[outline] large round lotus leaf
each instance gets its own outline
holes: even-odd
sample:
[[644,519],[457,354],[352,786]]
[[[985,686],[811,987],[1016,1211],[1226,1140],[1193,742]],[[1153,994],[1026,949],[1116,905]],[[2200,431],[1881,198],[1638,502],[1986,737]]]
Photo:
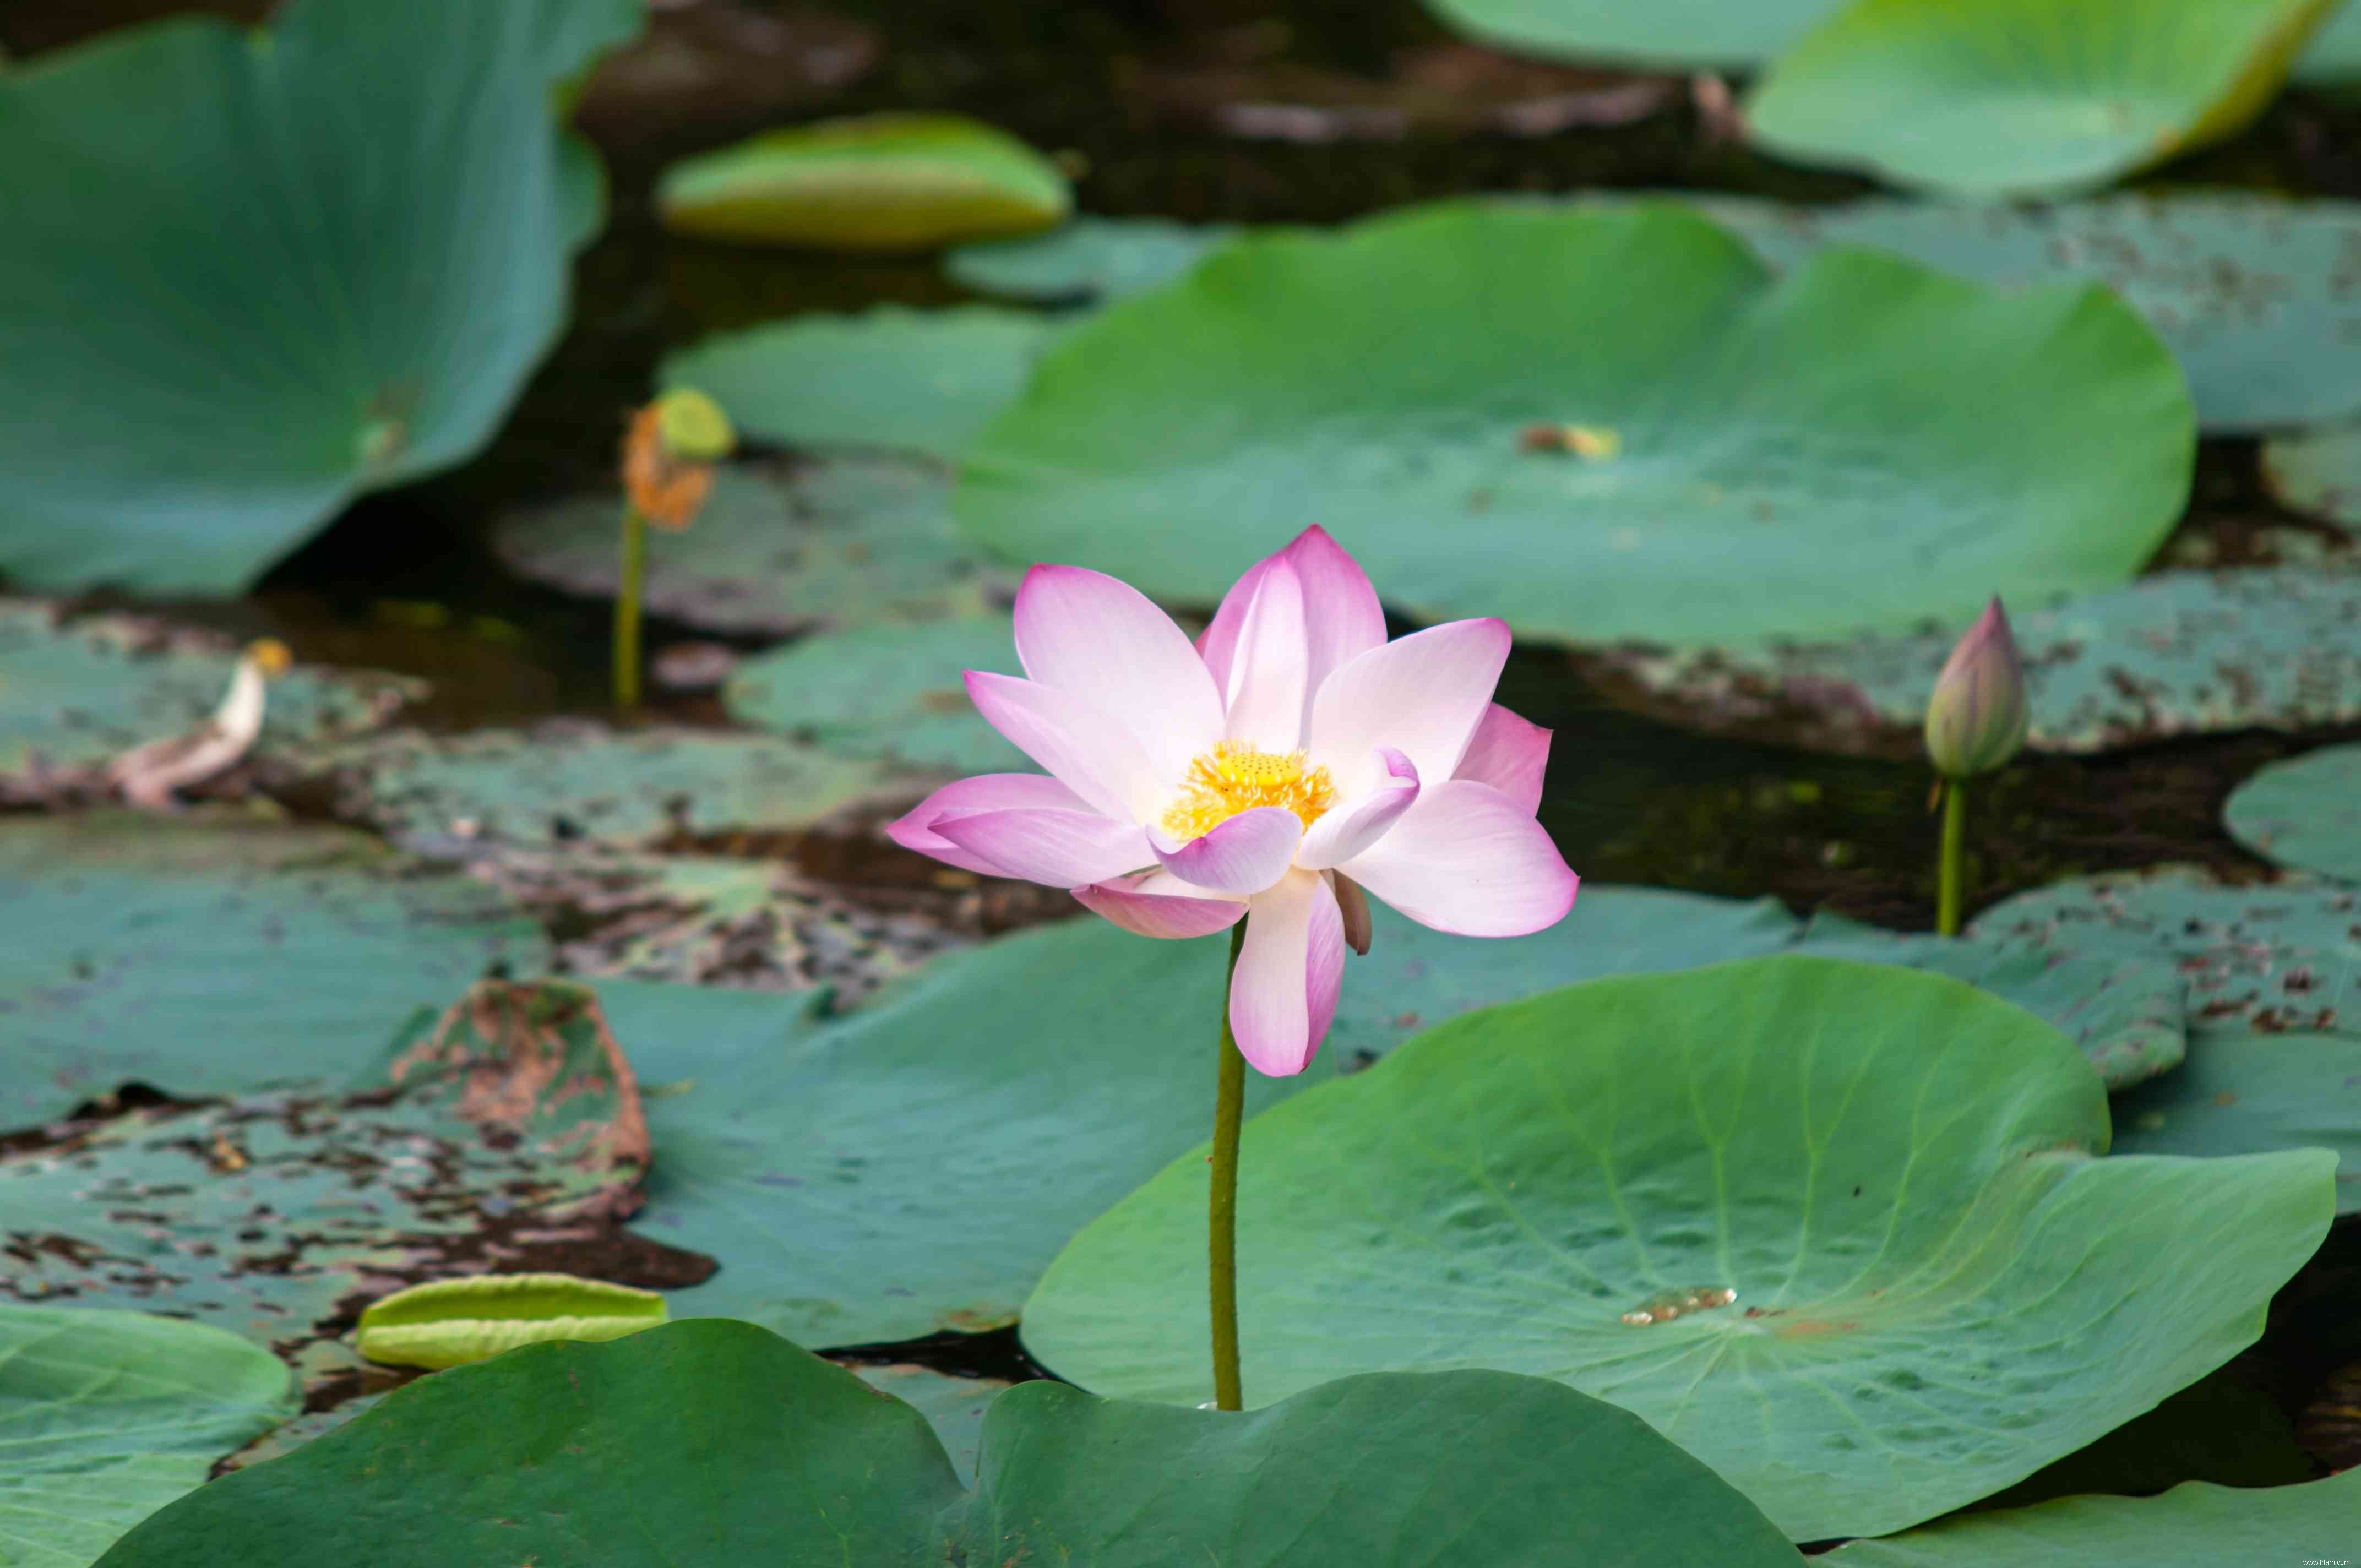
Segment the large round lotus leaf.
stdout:
[[477,858],[471,869],[547,916],[562,934],[555,947],[555,968],[569,975],[784,991],[825,987],[838,1006],[859,1000],[936,952],[967,942],[938,918],[873,907],[801,873],[792,861],[773,859],[608,853],[571,846],[553,850],[502,850]]
[[0,1122],[14,1127],[53,1118],[135,1080],[183,1098],[238,1092],[342,1071],[355,1051],[373,1049],[415,1006],[442,1004],[496,963],[532,972],[548,964],[548,942],[509,898],[481,883],[458,875],[430,876],[370,837],[346,829],[194,815],[177,818],[110,812],[0,820],[0,907],[7,911],[8,939],[0,943]]
[[[637,1229],[648,1237],[723,1259],[711,1281],[671,1297],[673,1314],[742,1317],[824,1345],[862,1344],[1008,1324],[1048,1260],[1074,1232],[1203,1135],[1210,1120],[1223,977],[1223,941],[1153,942],[1092,920],[1011,937],[937,961],[840,1021],[812,1019],[802,998],[778,997],[769,1030],[749,1012],[715,1029],[705,1003],[684,992],[676,1024],[655,995],[617,999],[617,1036],[636,1058],[648,1040],[663,1054],[649,1074],[690,1084],[648,1105],[659,1158]],[[1794,925],[1774,904],[1746,905],[1644,890],[1590,889],[1558,928],[1517,941],[1478,941],[1434,934],[1378,909],[1373,953],[1354,961],[1327,1045],[1304,1079],[1250,1080],[1248,1103],[1259,1106],[1369,1061],[1425,1024],[1587,975],[1687,965],[1776,949]]]
[[[1721,197],[1699,205],[1743,235],[1775,265],[1791,264],[1828,245],[1860,245],[1887,250],[1976,280],[2004,286],[2089,279],[2111,287],[2156,330],[2181,364],[2206,430],[2247,433],[2334,418],[2361,408],[2361,302],[2351,289],[2350,260],[2361,245],[2361,203],[2229,192],[2170,192],[2030,206],[1875,200],[1819,209]],[[2334,466],[2310,455],[2317,437],[2272,443],[2271,477],[2292,505],[2308,506],[2301,492],[2341,481],[2307,478],[2307,471]]]
[[[1359,556],[1387,598],[1424,618],[1499,615],[1532,636],[1689,645],[1970,618],[1993,590],[2027,595],[2110,586],[2133,573],[2181,510],[2194,444],[2188,394],[2167,352],[2121,303],[2096,288],[1993,292],[1884,256],[1831,251],[1774,280],[1739,240],[1692,212],[1672,205],[1573,208],[1464,202],[1383,216],[1332,234],[1246,236],[1225,246],[1180,281],[1088,317],[1045,356],[1025,395],[972,448],[954,502],[970,530],[1011,558],[1073,561],[1114,572],[1156,596],[1211,603],[1272,540],[1316,518]],[[1619,451],[1590,459],[1528,439],[1535,425],[1609,432]]]
[[1037,771],[1034,763],[978,716],[961,679],[964,670],[1020,674],[1009,617],[996,614],[914,625],[875,626],[806,640],[741,664],[724,692],[730,712],[740,721],[785,733],[847,757],[884,759],[914,767],[961,773]]
[[[104,614],[69,621],[56,604],[0,598],[0,799],[39,798],[60,773],[94,779],[109,760],[136,745],[185,732],[216,709],[226,693],[238,655],[225,640],[145,617]],[[291,740],[314,740],[375,728],[419,689],[402,679],[299,668],[270,683],[266,724],[257,747],[264,753]]]
[[2361,528],[2361,422],[2345,421],[2275,437],[2264,444],[2259,468],[2268,488],[2290,508],[2336,522],[2351,532]]
[[983,304],[923,312],[885,304],[858,315],[810,315],[711,338],[666,357],[658,373],[664,385],[701,389],[721,404],[742,434],[757,440],[792,445],[843,445],[903,449],[956,462],[977,433],[1016,398],[1039,353],[1060,330],[1058,322],[1035,313]]
[[999,1379],[950,1376],[913,1364],[851,1366],[862,1381],[913,1408],[927,1419],[963,1485],[973,1486],[984,1420],[991,1402],[1010,1385]]
[[1430,1568],[1443,1563],[1558,1568],[1573,1552],[1587,1568],[1646,1568],[1704,1553],[1742,1568],[1792,1562],[1793,1552],[1738,1494],[1627,1413],[1539,1380],[1493,1373],[1348,1378],[1252,1416],[1109,1402],[1048,1381],[1002,1393],[985,1417],[976,1486],[968,1491],[919,1411],[750,1324],[675,1322],[612,1343],[537,1345],[409,1385],[353,1421],[280,1462],[237,1472],[150,1519],[105,1559],[105,1568],[446,1568],[455,1563],[590,1563],[605,1568],[776,1568],[780,1565],[1067,1563],[1109,1568],[1218,1563],[1227,1568]]
[[[187,1108],[165,1106],[74,1125],[55,1141],[0,1157],[0,1234],[30,1239],[0,1252],[0,1295],[24,1300],[138,1307],[205,1321],[313,1366],[350,1365],[350,1353],[323,1342],[356,1305],[407,1284],[497,1270],[522,1246],[611,1239],[611,1222],[632,1210],[650,1145],[633,1076],[584,988],[484,981],[443,1016],[425,1009],[389,1046],[375,1040],[379,1066],[355,1073],[354,1040],[313,1052],[313,1085]],[[332,1072],[351,1077],[345,1090],[315,1081]]]
[[[2032,746],[2051,751],[2092,752],[2181,735],[2259,728],[2295,729],[2361,718],[2361,563],[2334,556],[2301,565],[2168,572],[2046,608],[2038,598],[2010,605],[2011,620],[2026,664]],[[1938,673],[1967,620],[1923,630],[1817,641],[1753,643],[1671,653],[1627,647],[1606,655],[1615,666],[1694,721],[1741,727],[1778,716],[1789,739],[1826,749],[1917,754],[1924,712]]]
[[[781,470],[745,463],[722,468],[701,515],[685,531],[649,530],[643,603],[652,614],[724,632],[774,634],[980,613],[1010,587],[988,558],[959,532],[949,509],[949,478],[930,465],[886,457],[835,455]],[[620,501],[611,493],[597,493],[531,510],[503,520],[493,534],[493,545],[506,563],[524,576],[577,594],[611,598],[618,587]]]
[[973,120],[948,115],[880,114],[767,132],[727,148],[688,159],[664,170],[656,195],[662,222],[675,232],[720,239],[857,251],[917,250],[967,239],[1034,232],[1055,225],[1071,210],[1071,190],[1057,166],[1007,133]]
[[296,1413],[288,1369],[269,1353],[214,1328],[137,1313],[0,1304],[0,1559],[15,1568],[86,1568],[135,1523],[205,1481],[213,1461]]
[[953,280],[978,292],[1030,303],[1064,303],[1118,300],[1161,285],[1188,272],[1204,254],[1237,232],[1236,225],[1188,225],[1163,218],[1112,218],[1083,215],[1046,235],[963,246],[947,254],[943,269]]
[[2311,30],[2334,0],[1851,0],[1781,56],[1745,103],[1749,136],[1774,154],[1861,170],[1906,186],[1981,198],[2086,189],[2237,132],[2265,107]]
[[[1566,988],[1432,1030],[1365,1075],[1294,1099],[1246,1127],[1238,1208],[1244,1386],[1250,1404],[1288,1397],[1339,1370],[1486,1365],[1555,1377],[1630,1409],[1734,1483],[1798,1541],[1892,1531],[1975,1499],[2095,1439],[2220,1365],[2259,1334],[2268,1300],[2317,1247],[2334,1212],[2333,1158],[2316,1150],[2230,1160],[2108,1159],[2105,1094],[2080,1054],[2045,1024],[1956,981],[1886,966],[1784,957]],[[1211,1385],[1202,1330],[1205,1159],[1191,1151],[1078,1235],[1052,1266],[1023,1312],[1027,1346],[1051,1369],[1099,1392],[1195,1404]]]
[[782,829],[807,827],[895,787],[885,769],[775,738],[682,729],[613,732],[589,726],[552,724],[533,732],[483,731],[442,740],[411,734],[367,743],[346,758],[358,813],[400,841],[429,846],[456,839],[531,849],[585,839],[625,847],[730,828]]
[[2186,1029],[2183,978],[2166,956],[2086,958],[2058,955],[1996,941],[1928,936],[1904,936],[1823,913],[1816,917],[1791,950],[1814,956],[1898,964],[1952,976],[2013,1002],[2059,1030],[2083,1050],[2110,1089],[2120,1089],[2168,1071],[2183,1060]]
[[1987,942],[2024,945],[2054,957],[2170,959],[2188,985],[2187,1012],[2193,1037],[2210,1031],[2332,1031],[2361,1036],[2361,889],[2295,879],[2267,885],[2225,885],[2188,868],[2161,867],[2144,873],[2119,873],[2070,880],[2007,899],[1982,913],[1969,927],[1968,936]]
[[1446,24],[1500,49],[1576,62],[1605,60],[1667,70],[1751,66],[1781,53],[1836,8],[1840,0],[1650,0],[1642,5],[1621,0],[1428,0]]
[[2152,1498],[2069,1497],[2027,1508],[1961,1516],[1887,1540],[1855,1542],[1828,1557],[1832,1568],[2086,1568],[2094,1563],[2140,1563],[2145,1568],[2226,1568],[2233,1563],[2338,1563],[2348,1557],[2361,1511],[2361,1470],[2303,1485],[2252,1489],[2191,1483]]
[[2233,837],[2246,847],[2283,865],[2350,882],[2361,882],[2361,746],[2327,747],[2262,769],[2234,791],[2224,806],[2224,821]]
[[357,494],[451,466],[484,445],[566,319],[569,254],[597,225],[600,190],[552,117],[553,88],[640,25],[634,1],[294,0],[261,37],[210,18],[181,18],[115,36],[0,77],[0,184],[9,194],[0,241],[0,364],[9,417],[0,423],[0,565],[19,587],[61,590],[106,582],[153,592],[225,593],[242,588]]
[[2209,1156],[2287,1148],[2327,1148],[2339,1156],[2339,1212],[2361,1213],[2361,1035],[2220,1029],[2191,1042],[2188,1059],[2179,1069],[2121,1098],[2114,1108],[2119,1152]]
[[2312,37],[2291,71],[2291,77],[2299,82],[2347,85],[2361,78],[2361,10],[2348,4],[2334,6]]

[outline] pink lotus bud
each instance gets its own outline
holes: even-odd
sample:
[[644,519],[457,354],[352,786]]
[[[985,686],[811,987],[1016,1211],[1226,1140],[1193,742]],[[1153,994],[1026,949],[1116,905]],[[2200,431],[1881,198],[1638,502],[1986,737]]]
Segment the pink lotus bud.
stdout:
[[1995,597],[1977,622],[1959,641],[1938,677],[1927,708],[1925,728],[1926,747],[1937,771],[1948,778],[1964,778],[1995,770],[2009,762],[2023,745],[2028,725],[2028,704],[2023,663],[2000,599]]

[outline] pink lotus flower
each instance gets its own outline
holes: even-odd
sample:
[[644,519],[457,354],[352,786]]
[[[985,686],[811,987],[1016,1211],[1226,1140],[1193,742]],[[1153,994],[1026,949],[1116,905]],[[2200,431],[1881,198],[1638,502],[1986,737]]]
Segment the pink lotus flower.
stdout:
[[945,785],[887,829],[897,843],[969,871],[1070,888],[1084,905],[1136,934],[1170,938],[1202,936],[1248,921],[1231,990],[1230,1021],[1242,1055],[1268,1076],[1301,1073],[1325,1036],[1338,1000],[1345,946],[1367,952],[1370,928],[1362,887],[1431,928],[1472,937],[1520,937],[1553,925],[1572,907],[1578,882],[1535,818],[1551,735],[1489,701],[1512,640],[1500,620],[1452,621],[1388,643],[1377,594],[1358,565],[1316,526],[1242,576],[1197,644],[1138,591],[1108,576],[1068,565],[1034,566],[1015,600],[1015,642],[1028,679],[968,671],[966,688],[983,717],[1049,773],[989,774]]

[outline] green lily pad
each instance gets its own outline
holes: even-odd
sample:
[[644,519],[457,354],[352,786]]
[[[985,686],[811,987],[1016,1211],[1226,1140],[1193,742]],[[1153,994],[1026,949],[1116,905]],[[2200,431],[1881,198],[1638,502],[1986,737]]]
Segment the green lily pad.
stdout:
[[1654,0],[1641,5],[1618,0],[1429,0],[1430,6],[1446,24],[1496,49],[1577,63],[1607,61],[1664,71],[1752,66],[1782,53],[1836,8],[1840,0]]
[[2234,790],[2224,806],[2224,822],[2233,837],[2254,851],[2286,866],[2348,882],[2361,882],[2361,746],[2327,747],[2262,769]]
[[1970,937],[1998,944],[2018,944],[2045,953],[2106,959],[2162,957],[2175,963],[2188,987],[2186,1007],[2192,1037],[2211,1032],[2337,1032],[2361,1036],[2361,889],[2297,879],[2250,886],[2223,884],[2198,870],[2171,866],[2062,882],[2004,900],[1982,913],[1967,929]]
[[216,1329],[137,1313],[0,1305],[0,1449],[9,1455],[0,1475],[0,1548],[11,1568],[86,1568],[144,1517],[204,1483],[213,1460],[296,1413],[288,1370],[269,1354]]
[[2303,1485],[2251,1489],[2191,1483],[2149,1498],[2067,1497],[2029,1508],[1960,1516],[1888,1540],[1854,1542],[1828,1559],[1842,1568],[1977,1568],[2003,1563],[2013,1568],[2086,1568],[2093,1563],[2138,1563],[2146,1568],[2219,1568],[2231,1563],[2341,1560],[2349,1552],[2356,1518],[2361,1518],[2361,1470]]
[[235,1453],[215,1460],[215,1466],[225,1473],[281,1456],[356,1418],[379,1402],[382,1395],[364,1395],[342,1401],[325,1409],[306,1412],[273,1429]]
[[[636,1228],[643,1236],[727,1260],[711,1281],[672,1296],[673,1314],[741,1317],[824,1345],[858,1345],[1005,1325],[1065,1238],[1202,1135],[1209,1116],[1223,973],[1221,941],[1149,941],[1092,920],[1028,932],[939,959],[842,1019],[815,1018],[800,998],[776,997],[769,1022],[750,1006],[717,1022],[702,993],[680,990],[673,1016],[653,987],[611,996],[617,1036],[652,1078],[688,1082],[648,1105],[658,1160]],[[1373,953],[1354,962],[1327,1044],[1305,1079],[1251,1080],[1248,1105],[1270,1104],[1309,1082],[1356,1069],[1425,1024],[1587,975],[1693,964],[1777,948],[1794,924],[1773,903],[1742,904],[1645,890],[1588,888],[1571,918],[1547,933],[1511,941],[1474,941],[1433,933],[1378,908]]]
[[[1828,245],[1856,245],[1887,250],[1960,276],[2002,287],[2087,280],[2105,283],[2145,319],[2172,350],[2187,376],[2202,425],[2210,432],[2252,433],[2338,418],[2361,404],[2361,305],[2351,288],[2350,259],[2361,243],[2361,203],[2234,192],[2176,191],[2118,195],[2032,206],[1874,200],[1831,207],[1799,207],[1726,196],[1697,203],[1712,217],[1736,229],[1774,265],[1791,265]],[[2270,443],[2266,470],[2290,504],[2313,510],[2308,494],[2350,483],[2353,438],[2307,434]]]
[[105,583],[152,593],[228,594],[243,588],[357,495],[451,467],[483,447],[565,323],[570,257],[598,225],[600,192],[552,114],[554,88],[641,26],[634,0],[526,0],[500,7],[455,0],[388,7],[370,0],[293,0],[262,35],[211,18],[181,17],[111,36],[0,77],[0,175],[11,213],[0,247],[0,355],[12,416],[0,430],[0,567],[22,588],[68,590]]
[[195,814],[175,818],[105,812],[0,820],[0,905],[9,912],[10,938],[0,946],[0,1123],[16,1127],[57,1117],[133,1080],[183,1098],[238,1092],[346,1071],[356,1042],[372,1047],[417,1005],[440,1005],[497,963],[536,971],[548,964],[548,942],[509,897],[470,878],[432,875],[369,837],[348,829]]
[[937,919],[869,908],[779,860],[593,852],[578,848],[554,851],[501,851],[478,859],[473,868],[564,934],[555,948],[555,968],[573,977],[784,990],[826,987],[836,1005],[851,1004],[935,954],[967,942]]
[[[66,780],[97,789],[106,762],[134,746],[187,731],[218,707],[226,692],[239,655],[228,640],[148,617],[113,613],[69,620],[61,607],[41,601],[0,599],[0,801],[46,800]],[[316,741],[374,729],[423,691],[422,684],[394,676],[298,668],[271,682],[258,755],[266,755],[291,740]]]
[[809,315],[714,337],[667,356],[658,372],[665,386],[694,386],[714,397],[747,438],[789,445],[877,447],[917,452],[949,462],[958,461],[981,429],[1017,397],[1038,355],[1061,329],[1058,322],[1035,313],[982,304],[924,312],[885,304],[857,315]]
[[2190,1042],[2188,1060],[2179,1069],[2121,1098],[2114,1110],[2118,1149],[2123,1152],[2210,1156],[2288,1148],[2326,1148],[2338,1156],[2339,1212],[2361,1213],[2361,1037],[2349,1029],[2340,1033],[2215,1029]]
[[1824,913],[1817,916],[1791,950],[1817,957],[1891,963],[1952,976],[2022,1006],[2075,1042],[2114,1091],[2168,1071],[2181,1063],[2185,1048],[2184,979],[2164,956],[2079,958],[1973,939],[1900,935]]
[[674,1323],[614,1343],[541,1345],[410,1384],[358,1419],[279,1462],[230,1475],[146,1522],[104,1561],[108,1568],[311,1568],[324,1555],[350,1568],[597,1560],[602,1568],[669,1568],[691,1553],[702,1568],[774,1568],[776,1564],[1067,1562],[1115,1568],[1216,1562],[1240,1568],[1423,1568],[1445,1560],[1513,1568],[1565,1563],[1569,1547],[1595,1568],[1647,1568],[1709,1545],[1717,1560],[1752,1568],[1793,1560],[1785,1542],[1733,1491],[1626,1413],[1538,1380],[1492,1373],[1349,1378],[1252,1416],[1106,1402],[1053,1382],[1025,1383],[999,1396],[985,1420],[977,1486],[967,1491],[920,1412],[757,1328],[736,1322]]
[[1239,231],[1237,225],[1188,224],[1155,217],[1115,218],[1081,215],[1046,235],[961,246],[945,256],[944,269],[953,281],[975,291],[1027,303],[1055,304],[1108,302],[1156,288],[1186,273],[1208,252]]
[[778,739],[719,731],[660,729],[617,732],[585,724],[553,720],[532,732],[480,731],[446,740],[403,734],[365,743],[341,757],[350,811],[404,843],[538,849],[583,840],[621,847],[642,845],[682,833],[708,833],[730,828],[784,829],[811,826],[857,804],[896,793],[910,794],[884,769]]
[[962,240],[1033,232],[1059,224],[1071,209],[1071,189],[1057,166],[1012,136],[978,121],[950,115],[879,114],[769,131],[730,148],[685,159],[665,170],[657,191],[658,212],[665,226],[677,233],[733,241],[862,251],[922,250]]
[[[2334,1212],[2333,1158],[2319,1150],[2214,1160],[2106,1159],[2107,1102],[2086,1061],[2047,1025],[1951,980],[1886,966],[1784,957],[1567,988],[1433,1030],[1360,1078],[1297,1097],[1247,1126],[1238,1208],[1244,1387],[1251,1404],[1316,1386],[1336,1366],[1424,1370],[1477,1364],[1553,1376],[1625,1407],[1718,1470],[1798,1541],[1893,1531],[1976,1499],[2091,1442],[2224,1362],[2259,1334],[2268,1299],[2318,1246]],[[1103,1393],[1195,1404],[1210,1383],[1202,1322],[1204,1159],[1190,1152],[1074,1238],[1025,1307],[1025,1343],[1049,1367]]]
[[2263,444],[2260,470],[2267,486],[2289,508],[2328,520],[2350,531],[2361,528],[2361,421],[2347,419],[2313,428],[2276,436]]
[[998,1379],[950,1376],[917,1365],[895,1364],[882,1365],[859,1365],[847,1368],[873,1387],[913,1408],[927,1419],[963,1486],[973,1486],[986,1411],[998,1394],[1012,1385]]
[[2180,1068],[2121,1098],[2114,1113],[2118,1148],[2127,1151],[2209,1156],[2295,1148],[2331,1148],[2340,1156],[2339,1211],[2361,1212],[2361,889],[2293,880],[2263,886],[2224,886],[2196,872],[2161,867],[2147,875],[2115,875],[2067,882],[2004,901],[1982,915],[1970,929],[1976,938],[2045,953],[2105,959],[2143,955],[2173,960],[2187,986],[2188,1056]]
[[[2294,566],[2168,572],[2043,609],[2040,598],[2010,605],[2011,619],[2027,670],[2030,745],[2047,751],[2090,753],[2179,736],[2257,728],[2297,729],[2361,718],[2361,559],[2330,556]],[[1828,750],[1917,756],[1926,702],[1965,620],[1921,630],[1815,641],[1765,641],[1681,652],[1627,647],[1602,655],[1653,702],[1706,727],[1744,729],[1771,722],[1789,740]]]
[[[839,455],[798,464],[784,473],[768,465],[735,464],[719,470],[707,507],[686,531],[649,530],[643,602],[651,614],[724,632],[781,635],[889,621],[925,620],[980,613],[1013,592],[1013,580],[960,533],[949,509],[949,478],[930,465],[898,458]],[[503,520],[493,534],[494,549],[519,574],[573,593],[611,598],[619,585],[620,499],[596,493],[527,510]]]
[[2361,77],[2361,11],[2347,4],[2334,6],[2312,36],[2290,74],[2294,81],[2309,84],[2348,85]]
[[2331,0],[2164,0],[2132,7],[2114,0],[1983,0],[1973,5],[1930,5],[1913,0],[1851,0],[1785,50],[1750,95],[1744,109],[1750,137],[1776,155],[1860,170],[1909,187],[1984,199],[2091,188],[2242,130],[2266,105]]
[[[1826,252],[1775,280],[1740,241],[1693,212],[1669,204],[1563,207],[1475,202],[1391,214],[1332,233],[1253,235],[1232,241],[1177,283],[1094,313],[1045,354],[1026,393],[970,450],[954,504],[971,532],[1007,557],[1084,562],[1171,600],[1213,603],[1242,567],[1314,511],[1400,607],[1423,619],[1499,614],[1527,636],[1689,646],[1968,620],[1994,590],[2028,597],[2113,586],[2135,572],[2182,509],[2194,426],[2181,375],[2147,328],[2103,290],[2034,289],[2002,294],[1870,252]],[[1535,449],[1534,426],[1612,432],[1613,456]]]
[[365,1303],[409,1284],[491,1270],[532,1270],[533,1247],[594,1236],[634,1206],[650,1145],[632,1074],[584,988],[486,981],[439,1019],[427,1011],[346,1091],[314,1085],[195,1107],[160,1106],[74,1127],[54,1142],[0,1158],[0,1230],[16,1240],[0,1256],[0,1294],[17,1300],[148,1309],[206,1322],[310,1364]]
[[975,710],[961,677],[968,669],[1021,675],[1009,616],[998,614],[909,625],[873,626],[803,641],[741,664],[724,692],[727,707],[738,721],[781,732],[840,756],[892,762],[907,767],[961,773],[1038,771],[1031,760],[991,728]]

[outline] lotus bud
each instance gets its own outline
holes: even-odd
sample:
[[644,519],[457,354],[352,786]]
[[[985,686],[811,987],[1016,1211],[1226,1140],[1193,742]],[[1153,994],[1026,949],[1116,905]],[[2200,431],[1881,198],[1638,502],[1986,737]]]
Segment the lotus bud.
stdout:
[[695,389],[683,388],[665,392],[654,404],[660,433],[667,455],[677,462],[713,463],[730,455],[735,444],[734,431],[724,411],[708,396]]
[[1955,648],[1938,677],[1927,708],[1925,729],[1926,747],[1937,771],[1947,778],[1962,779],[2001,768],[2015,755],[2026,739],[2029,716],[2024,665],[2000,599],[1996,598]]

